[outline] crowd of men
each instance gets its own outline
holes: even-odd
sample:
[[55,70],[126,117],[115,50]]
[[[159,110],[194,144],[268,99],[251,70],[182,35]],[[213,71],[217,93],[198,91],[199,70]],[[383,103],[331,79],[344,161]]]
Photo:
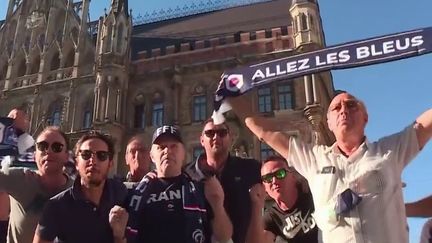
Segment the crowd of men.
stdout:
[[[328,242],[408,242],[408,232],[402,194],[401,174],[403,169],[425,145],[432,135],[432,110],[428,110],[400,132],[373,142],[368,142],[364,130],[369,118],[364,103],[349,93],[343,92],[333,97],[327,113],[328,126],[337,140],[332,146],[305,143],[301,138],[278,131],[268,118],[258,116],[248,110],[245,97],[230,98],[229,101],[235,113],[258,138],[273,148],[281,156],[272,156],[261,162],[254,159],[237,157],[229,153],[234,137],[227,123],[217,124],[211,119],[205,121],[199,140],[205,151],[194,161],[186,162],[185,146],[179,127],[165,124],[155,130],[150,144],[146,144],[141,136],[135,136],[127,143],[125,160],[130,170],[124,181],[107,176],[113,164],[114,146],[111,137],[94,131],[88,132],[79,139],[73,151],[77,176],[72,177],[65,170],[70,148],[65,134],[56,127],[47,127],[36,137],[34,154],[37,170],[4,166],[0,172],[0,195],[9,195],[11,200],[0,205],[2,223],[8,219],[7,239],[0,242],[36,243],[55,242],[76,242],[109,243],[142,242],[163,243],[170,242],[189,243],[232,242],[236,243],[301,242],[305,243]],[[19,146],[19,137],[27,128],[18,126],[25,117],[11,116],[2,120],[1,155],[11,162],[19,157],[18,149],[7,150]],[[150,170],[152,162],[155,169]]]

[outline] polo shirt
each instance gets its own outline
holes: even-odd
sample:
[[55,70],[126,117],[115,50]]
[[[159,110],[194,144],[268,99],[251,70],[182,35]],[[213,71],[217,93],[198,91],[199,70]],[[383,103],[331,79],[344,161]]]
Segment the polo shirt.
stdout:
[[57,190],[53,191],[48,191],[42,184],[39,176],[29,176],[27,173],[25,168],[8,168],[10,169],[0,171],[0,190],[7,192],[10,196],[10,215],[8,231],[8,237],[7,242],[10,243],[32,242],[35,230],[43,210],[44,206],[49,200],[52,197],[71,186],[74,183],[68,178],[67,183]]
[[43,240],[52,241],[57,238],[57,242],[66,242],[70,243],[74,242],[87,243],[108,243],[113,242],[113,237],[111,228],[109,222],[109,213],[112,207],[116,205],[124,206],[127,195],[127,191],[124,185],[120,181],[113,179],[107,179],[105,183],[102,195],[100,201],[100,205],[96,205],[92,202],[86,199],[81,189],[80,178],[78,177],[71,188],[64,191],[51,199],[46,205],[39,223],[38,234]]
[[[251,159],[247,159],[229,155],[229,156],[220,174],[216,175],[220,182],[225,194],[224,207],[233,225],[233,235],[232,240],[236,243],[241,243],[245,242],[245,238],[250,221],[251,211],[251,204],[250,200],[249,189],[254,185],[261,182],[260,170],[261,165],[257,160]],[[198,163],[200,157],[206,155],[201,155],[196,161],[186,165],[185,172],[194,180],[198,181],[205,178],[205,173],[199,168]]]
[[[419,153],[419,147],[415,129],[412,125],[400,132],[380,139],[376,142],[371,143],[366,140],[362,143],[355,153],[347,158],[341,152],[336,145],[330,146],[306,144],[295,137],[291,137],[289,143],[289,153],[286,158],[292,166],[307,179],[314,199],[315,211],[314,217],[323,234],[323,241],[340,243],[349,242],[380,242],[404,243],[408,242],[408,233],[402,191],[401,173],[404,167]],[[359,204],[351,210],[337,218],[332,216],[337,203],[337,196],[346,190],[350,189],[362,198]]]

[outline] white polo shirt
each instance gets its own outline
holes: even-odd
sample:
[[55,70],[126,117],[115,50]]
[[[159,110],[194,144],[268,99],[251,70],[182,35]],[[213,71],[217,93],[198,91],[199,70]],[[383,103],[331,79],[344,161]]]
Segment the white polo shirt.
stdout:
[[[402,193],[401,173],[403,169],[419,152],[418,140],[412,124],[401,132],[383,138],[376,142],[370,143],[366,140],[353,155],[347,158],[343,155],[335,144],[331,146],[305,144],[296,137],[290,137],[288,162],[308,180],[314,200],[316,222],[323,232],[323,242],[333,242],[337,243],[352,242],[361,243],[365,242],[378,243],[408,243],[408,230]],[[362,201],[352,210],[337,219],[331,220],[329,216],[335,207],[337,195],[349,188],[362,197]]]

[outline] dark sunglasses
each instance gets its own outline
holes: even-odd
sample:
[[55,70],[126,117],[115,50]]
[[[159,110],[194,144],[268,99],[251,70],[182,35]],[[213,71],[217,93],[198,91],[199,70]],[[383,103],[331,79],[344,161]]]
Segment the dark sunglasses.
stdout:
[[51,144],[45,141],[40,141],[42,142],[37,142],[36,145],[37,150],[42,151],[40,152],[44,152],[46,151],[51,147],[52,152],[56,153],[60,153],[63,150],[64,144],[58,142],[54,142]]
[[110,154],[108,151],[98,151],[94,152],[90,150],[79,150],[80,155],[82,159],[87,160],[88,160],[93,156],[91,155],[95,154],[97,159],[100,161],[104,161],[108,159]]
[[213,138],[216,133],[219,137],[223,138],[228,134],[228,130],[226,129],[212,129],[204,131],[204,134],[209,138]]
[[279,169],[274,172],[266,174],[262,176],[261,177],[262,181],[266,183],[272,183],[273,177],[274,177],[279,180],[281,180],[285,178],[287,174],[288,170],[284,169],[286,168],[283,168]]

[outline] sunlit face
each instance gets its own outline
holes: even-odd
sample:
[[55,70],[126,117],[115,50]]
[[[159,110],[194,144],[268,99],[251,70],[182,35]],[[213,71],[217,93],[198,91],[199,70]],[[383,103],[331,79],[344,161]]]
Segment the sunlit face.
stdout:
[[128,144],[125,157],[126,163],[129,167],[130,171],[140,171],[144,173],[148,172],[150,168],[150,158],[149,151],[140,140],[133,140]]
[[108,145],[102,140],[98,138],[92,138],[84,141],[81,145],[77,154],[76,161],[77,165],[76,166],[82,181],[87,185],[94,186],[99,186],[105,181],[112,166],[113,162],[109,157],[108,149]]
[[39,135],[36,141],[35,159],[38,169],[39,173],[42,175],[50,175],[55,176],[63,173],[63,165],[67,162],[68,158],[68,153],[66,147],[66,142],[63,137],[60,133],[54,130],[47,130]]
[[353,96],[347,93],[343,93],[336,96],[332,101],[329,107],[327,118],[329,128],[337,137],[342,135],[353,134],[361,136],[364,136],[364,131],[368,118],[368,116],[364,105]]
[[[264,164],[261,169],[261,176],[271,175],[273,176],[268,176],[272,180],[267,182],[263,181],[265,189],[269,196],[276,200],[280,199],[281,195],[288,196],[292,195],[293,196],[298,196],[292,193],[297,193],[296,188],[297,181],[295,176],[293,172],[289,170],[287,164],[281,161],[274,160],[276,161],[269,161]],[[284,178],[280,178],[278,179],[276,175],[281,170],[285,170],[285,174]]]
[[186,152],[183,144],[171,136],[169,135],[163,135],[158,138],[151,148],[150,155],[151,159],[155,164],[158,176],[169,177],[180,175],[182,166],[186,156]]
[[226,155],[229,153],[229,149],[231,145],[232,140],[230,132],[224,124],[216,125],[212,122],[208,122],[204,127],[200,138],[201,144],[204,148],[207,155],[215,156],[216,155]]

